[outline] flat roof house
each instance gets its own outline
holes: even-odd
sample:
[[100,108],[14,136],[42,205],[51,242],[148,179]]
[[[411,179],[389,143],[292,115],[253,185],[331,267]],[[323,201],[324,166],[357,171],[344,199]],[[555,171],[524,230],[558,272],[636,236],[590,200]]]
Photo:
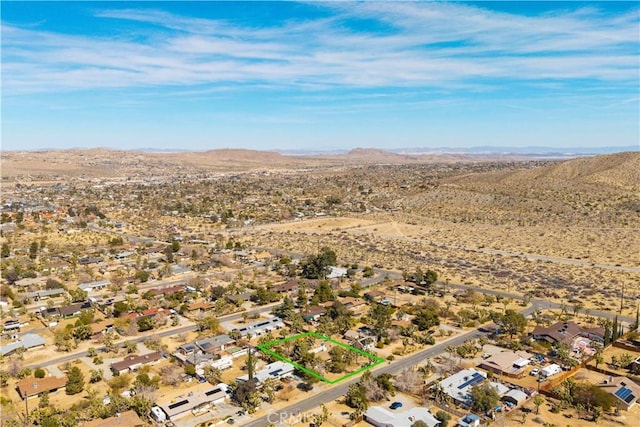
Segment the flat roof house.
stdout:
[[525,369],[527,365],[529,365],[532,355],[523,351],[519,351],[515,352],[510,350],[506,350],[495,354],[480,363],[479,367],[486,370],[502,375],[513,377],[520,377],[525,375]]
[[44,347],[45,341],[43,338],[36,334],[27,333],[21,336],[21,339],[15,342],[8,344],[4,346],[0,347],[0,353],[2,356],[6,356],[10,354],[19,348],[23,348],[27,350],[35,348]]
[[487,379],[487,374],[475,369],[465,369],[440,381],[440,385],[444,391],[454,400],[464,405],[468,405],[471,400],[470,392],[473,386],[477,385],[483,382]]
[[[213,405],[224,402],[228,396],[228,385],[221,383],[213,387],[204,391],[193,393],[172,403],[164,404],[159,406],[169,420],[174,421],[188,415],[190,412],[197,413],[199,409],[206,409]],[[152,417],[162,418],[162,414],[158,414],[157,411],[152,411]]]
[[640,386],[639,386],[628,378],[624,377],[610,377],[601,382],[597,386],[613,395],[620,408],[624,410],[628,410],[634,406],[640,396]]
[[364,415],[364,420],[375,427],[409,427],[414,423],[421,420],[426,423],[428,427],[436,427],[441,423],[431,414],[427,408],[417,407],[404,411],[392,411],[380,406],[374,406],[368,408]]
[[235,344],[236,341],[226,334],[222,334],[217,336],[200,340],[193,343],[203,352],[212,354],[219,352],[232,345]]
[[82,283],[78,285],[78,288],[87,292],[92,292],[92,291],[104,289],[105,287],[109,286],[110,282],[109,280],[104,280],[100,281],[96,281],[92,282]]
[[[254,374],[254,379],[259,388],[267,378],[271,378],[280,379],[292,375],[294,371],[294,366],[290,364],[280,361],[278,361],[267,365],[262,369]],[[236,378],[236,381],[241,382],[247,382],[249,379],[247,374]]]

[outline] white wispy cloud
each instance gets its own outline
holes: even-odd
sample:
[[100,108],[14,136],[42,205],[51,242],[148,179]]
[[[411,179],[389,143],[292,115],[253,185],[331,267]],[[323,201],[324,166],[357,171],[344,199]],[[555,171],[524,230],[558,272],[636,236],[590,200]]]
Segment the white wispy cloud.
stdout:
[[[461,4],[439,3],[370,2],[354,3],[334,2],[316,6],[331,10],[331,17],[282,22],[268,26],[253,27],[228,21],[179,16],[161,10],[103,10],[94,15],[100,19],[126,20],[151,25],[147,38],[120,33],[107,37],[63,34],[2,23],[2,55],[3,89],[5,94],[109,88],[148,88],[163,87],[186,89],[204,86],[228,88],[243,85],[281,88],[294,87],[310,90],[324,90],[334,88],[444,88],[475,87],[482,91],[504,79],[514,81],[568,81],[590,79],[619,87],[638,87],[638,10],[613,16],[594,9],[567,10],[539,16],[521,16]],[[387,31],[370,31],[356,23],[367,19],[385,27]]]

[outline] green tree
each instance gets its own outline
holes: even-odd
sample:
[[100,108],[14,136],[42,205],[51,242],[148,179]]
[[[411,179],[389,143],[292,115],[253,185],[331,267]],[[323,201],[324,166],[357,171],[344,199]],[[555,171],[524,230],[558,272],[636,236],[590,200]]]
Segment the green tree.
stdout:
[[216,384],[220,382],[221,380],[222,373],[220,369],[212,366],[205,366],[203,370],[203,375],[208,382],[212,384]]
[[262,388],[262,392],[266,394],[268,402],[270,403],[274,402],[275,398],[275,393],[279,383],[275,378],[269,377],[263,383]]
[[350,407],[356,410],[356,414],[360,415],[364,413],[368,408],[368,402],[366,398],[366,391],[363,386],[359,382],[354,384],[350,385],[347,393],[345,399],[345,403]]
[[82,341],[90,339],[93,333],[91,327],[87,325],[81,325],[75,328],[74,328],[72,332],[72,336],[76,339]]
[[231,385],[231,392],[232,400],[250,413],[254,413],[260,405],[260,396],[256,389],[255,381],[248,381],[246,382],[237,382]]
[[137,342],[132,340],[130,340],[123,343],[123,346],[126,350],[128,354],[131,354],[136,352],[137,350]]
[[545,403],[545,400],[543,396],[539,394],[538,394],[534,397],[533,402],[536,407],[536,415],[538,415],[540,406]]
[[29,251],[29,258],[32,259],[32,260],[37,258],[38,252],[38,243],[37,241],[33,241],[30,246]]
[[450,414],[444,411],[440,410],[435,414],[435,418],[439,421],[440,421],[440,427],[447,427],[449,422],[452,418]]
[[154,328],[155,326],[155,321],[152,317],[148,316],[143,316],[145,317],[140,317],[137,321],[138,328],[139,332],[142,332],[150,330]]
[[209,315],[197,320],[198,331],[207,333],[216,334],[219,328],[219,321],[214,315]]
[[34,377],[37,378],[43,378],[46,376],[46,372],[41,368],[36,368],[34,372]]
[[387,332],[392,323],[392,315],[394,311],[394,308],[390,306],[382,304],[374,303],[367,316],[372,327],[379,341],[380,340],[387,336]]
[[312,299],[312,304],[316,305],[322,303],[329,301],[335,300],[335,296],[329,284],[326,280],[322,280],[314,292]]
[[489,384],[484,384],[482,385],[477,385],[473,387],[470,393],[472,403],[472,407],[474,411],[484,413],[495,407],[499,399],[498,391]]
[[1,258],[5,258],[9,257],[11,252],[10,249],[9,245],[5,242],[6,243],[3,243],[1,248],[0,251],[0,256]]
[[104,377],[104,375],[102,369],[94,369],[92,370],[91,370],[89,382],[91,383],[95,383],[101,381]]
[[138,280],[143,283],[148,281],[150,277],[150,275],[147,271],[143,270],[137,270],[135,274],[134,273],[134,278]]
[[335,265],[337,259],[335,251],[327,247],[323,247],[318,255],[307,259],[301,263],[303,277],[310,279],[314,279],[325,278],[329,271],[331,266]]
[[521,314],[511,309],[505,311],[505,313],[500,321],[501,328],[503,333],[508,334],[512,338],[514,334],[521,333],[525,330],[527,323],[526,318]]
[[84,387],[84,376],[79,367],[75,366],[69,370],[67,374],[66,393],[68,395],[72,395],[77,394],[83,391]]
[[417,326],[420,331],[428,329],[434,326],[438,326],[440,323],[437,312],[434,310],[424,308],[420,310],[416,313],[414,318],[412,322]]

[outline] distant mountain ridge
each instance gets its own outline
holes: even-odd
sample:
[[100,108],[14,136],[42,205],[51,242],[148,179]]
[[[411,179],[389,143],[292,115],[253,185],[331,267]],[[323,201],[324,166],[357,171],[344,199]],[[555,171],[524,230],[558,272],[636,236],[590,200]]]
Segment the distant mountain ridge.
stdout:
[[[344,153],[331,153],[307,155],[289,155],[279,152],[229,148],[195,152],[191,151],[151,152],[131,150],[124,151],[101,148],[43,151],[12,151],[2,152],[1,161],[2,178],[19,177],[29,180],[38,179],[56,179],[56,177],[91,177],[146,176],[171,174],[190,174],[216,172],[232,172],[266,170],[282,170],[354,166],[377,164],[399,165],[405,164],[452,163],[501,161],[519,161],[540,159],[563,160],[581,156],[563,154],[523,154],[502,152],[493,154],[485,147],[478,147],[476,152],[440,152],[404,153],[373,148],[356,148]],[[632,154],[640,154],[637,150]]]

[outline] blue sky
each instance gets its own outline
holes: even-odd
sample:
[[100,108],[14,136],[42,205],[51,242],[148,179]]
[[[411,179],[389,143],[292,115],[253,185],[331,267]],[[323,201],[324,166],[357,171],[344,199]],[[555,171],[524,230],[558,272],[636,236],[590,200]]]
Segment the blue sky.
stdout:
[[389,148],[499,146],[597,147],[639,145],[640,8],[636,2],[245,2],[2,2],[2,150],[86,147],[182,149],[203,150],[223,148],[335,150],[359,147]]

